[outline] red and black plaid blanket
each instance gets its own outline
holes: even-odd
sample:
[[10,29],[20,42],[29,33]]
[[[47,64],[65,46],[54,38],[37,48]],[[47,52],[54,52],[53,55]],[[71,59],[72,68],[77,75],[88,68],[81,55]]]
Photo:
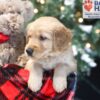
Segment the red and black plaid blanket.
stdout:
[[21,67],[18,66],[13,64],[10,64],[5,67],[0,67],[0,100],[72,100],[73,96],[74,96],[76,87],[76,83],[77,79],[75,73],[70,74],[68,77],[68,86],[67,90],[65,90],[61,93],[56,93],[53,88],[52,85],[52,71],[47,72],[47,70],[44,74],[43,81],[43,85],[40,91],[36,93],[31,91],[27,86],[28,76],[29,78],[29,72]]

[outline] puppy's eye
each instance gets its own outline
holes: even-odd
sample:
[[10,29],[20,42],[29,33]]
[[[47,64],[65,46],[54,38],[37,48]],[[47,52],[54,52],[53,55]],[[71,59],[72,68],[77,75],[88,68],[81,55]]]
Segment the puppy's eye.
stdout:
[[42,41],[49,39],[48,38],[44,36],[40,35],[39,39]]

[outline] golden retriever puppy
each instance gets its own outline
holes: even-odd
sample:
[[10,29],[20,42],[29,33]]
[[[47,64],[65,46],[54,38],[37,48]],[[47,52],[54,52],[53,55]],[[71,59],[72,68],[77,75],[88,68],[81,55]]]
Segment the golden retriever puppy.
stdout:
[[27,68],[30,72],[29,81],[28,80],[28,85],[31,90],[35,92],[39,90],[41,90],[40,89],[42,85],[43,71],[45,70],[49,70],[54,69],[53,84],[53,86],[56,92],[62,92],[66,87],[67,89],[67,75],[72,72],[75,72],[76,70],[76,62],[73,55],[71,44],[72,35],[70,30],[67,28],[60,22],[55,18],[53,17],[40,17],[40,18],[29,24],[27,28],[27,35],[26,40],[27,38],[27,43],[25,49],[25,53],[29,58],[29,59],[26,65],[26,70]]

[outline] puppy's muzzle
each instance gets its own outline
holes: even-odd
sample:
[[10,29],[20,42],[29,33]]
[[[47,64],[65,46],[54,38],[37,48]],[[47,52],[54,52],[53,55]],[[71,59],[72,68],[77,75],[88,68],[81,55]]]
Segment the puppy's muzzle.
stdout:
[[32,55],[34,51],[33,49],[29,48],[27,49],[26,50],[26,51],[29,56],[33,56]]

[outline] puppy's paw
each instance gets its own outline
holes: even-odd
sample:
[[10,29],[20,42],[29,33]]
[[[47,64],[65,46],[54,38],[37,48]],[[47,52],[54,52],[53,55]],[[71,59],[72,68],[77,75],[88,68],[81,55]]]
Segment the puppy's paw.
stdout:
[[39,91],[42,85],[42,81],[40,79],[36,77],[30,76],[29,79],[28,83],[28,87],[34,92],[35,92]]
[[67,83],[66,78],[61,77],[57,77],[56,79],[56,76],[53,80],[53,86],[56,92],[60,93],[61,92],[65,89],[67,88]]

